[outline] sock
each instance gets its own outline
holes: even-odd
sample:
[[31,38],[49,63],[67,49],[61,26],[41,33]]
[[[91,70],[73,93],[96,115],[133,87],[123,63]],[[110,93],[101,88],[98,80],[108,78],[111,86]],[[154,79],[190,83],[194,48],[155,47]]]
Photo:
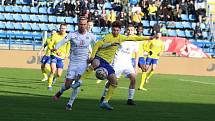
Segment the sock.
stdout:
[[92,72],[93,72],[93,67],[91,66],[89,66],[83,74],[80,79],[83,80],[84,80],[88,77],[89,77]]
[[128,92],[128,99],[133,99],[135,93],[135,89],[129,89]]
[[147,77],[145,78],[149,79],[154,73],[154,71],[149,71],[151,72],[147,73]]
[[110,85],[108,89],[107,94],[105,97],[104,102],[108,102],[111,98],[113,94],[114,90],[116,87],[112,85]]
[[107,94],[108,88],[105,87],[102,93],[102,97],[105,97]]
[[143,86],[144,86],[147,73],[145,72],[142,73],[141,83],[139,88],[143,88]]
[[51,69],[50,65],[46,65],[44,71],[45,69],[45,73],[48,75],[51,71]]
[[65,87],[65,84],[62,84],[62,86],[60,90],[60,93],[62,93],[66,90],[68,89]]
[[54,74],[52,72],[49,76],[48,81],[48,87],[51,87],[52,86],[52,82],[54,77]]
[[70,99],[68,103],[68,104],[72,106],[74,102],[74,101],[76,98],[80,90],[80,87],[73,89],[73,91],[70,97]]
[[41,69],[43,77],[44,78],[48,76],[45,70],[45,68],[43,69]]

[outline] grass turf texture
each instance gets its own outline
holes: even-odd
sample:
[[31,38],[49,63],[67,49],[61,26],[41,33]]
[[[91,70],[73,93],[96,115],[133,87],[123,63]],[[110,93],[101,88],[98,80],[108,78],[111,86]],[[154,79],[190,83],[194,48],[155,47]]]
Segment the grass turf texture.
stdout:
[[[157,74],[152,77],[146,87],[149,91],[140,91],[136,90],[135,99],[137,106],[130,106],[126,105],[128,90],[123,88],[128,87],[129,83],[128,79],[122,78],[119,81],[119,88],[115,90],[113,97],[110,103],[114,108],[113,112],[105,110],[99,108],[99,101],[103,88],[105,82],[96,85],[96,80],[94,76],[90,77],[90,79],[84,81],[84,85],[82,86],[82,90],[79,95],[73,106],[73,111],[66,111],[65,106],[69,98],[71,90],[69,90],[63,94],[59,101],[55,102],[52,100],[52,96],[59,90],[64,78],[65,72],[62,78],[58,79],[52,91],[47,91],[47,82],[40,82],[41,74],[40,70],[24,69],[0,68],[0,120],[3,121],[76,121],[142,121],[215,121],[215,82],[214,77],[208,77],[173,75],[163,75]],[[140,82],[140,75],[138,75],[137,87]]]

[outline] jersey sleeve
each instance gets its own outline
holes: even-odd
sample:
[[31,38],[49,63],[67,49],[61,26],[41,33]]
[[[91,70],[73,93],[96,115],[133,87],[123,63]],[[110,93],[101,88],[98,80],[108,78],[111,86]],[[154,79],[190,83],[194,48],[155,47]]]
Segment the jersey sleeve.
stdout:
[[60,41],[56,44],[55,49],[59,49],[59,48],[70,40],[73,35],[73,33],[69,33],[64,39]]

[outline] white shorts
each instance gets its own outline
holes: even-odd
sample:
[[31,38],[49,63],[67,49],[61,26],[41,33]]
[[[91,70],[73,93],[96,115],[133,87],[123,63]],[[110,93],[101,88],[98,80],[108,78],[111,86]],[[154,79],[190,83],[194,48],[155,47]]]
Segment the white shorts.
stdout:
[[88,64],[86,62],[84,63],[74,64],[71,62],[68,67],[67,72],[66,78],[71,79],[75,79],[75,78],[78,74],[81,75],[84,73],[87,68]]
[[135,73],[134,66],[133,68],[132,62],[123,62],[123,64],[120,60],[119,62],[112,63],[113,69],[114,67],[115,73],[117,78],[120,78],[121,74],[122,74],[127,78],[129,74],[134,73]]

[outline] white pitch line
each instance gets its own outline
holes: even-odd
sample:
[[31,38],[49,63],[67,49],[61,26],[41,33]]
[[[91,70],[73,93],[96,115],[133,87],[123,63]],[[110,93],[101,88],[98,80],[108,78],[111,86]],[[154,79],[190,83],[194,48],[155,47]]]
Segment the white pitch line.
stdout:
[[203,84],[210,85],[215,85],[215,83],[204,82],[191,80],[181,79],[178,80],[186,82],[191,82]]
[[116,88],[124,89],[128,89],[128,87],[118,87]]

